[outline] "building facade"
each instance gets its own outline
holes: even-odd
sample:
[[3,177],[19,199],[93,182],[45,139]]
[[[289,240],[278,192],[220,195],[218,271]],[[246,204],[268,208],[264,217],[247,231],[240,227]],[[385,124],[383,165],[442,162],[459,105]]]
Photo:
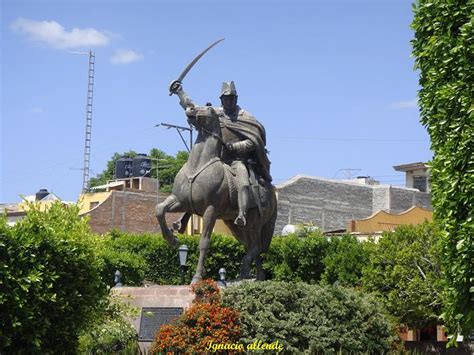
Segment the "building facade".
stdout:
[[429,193],[410,188],[390,185],[379,185],[376,181],[366,178],[360,178],[352,180],[337,180],[301,175],[297,175],[283,184],[277,185],[278,205],[278,215],[274,234],[280,234],[284,227],[289,224],[300,224],[313,225],[326,232],[338,230],[345,230],[349,221],[363,219],[368,217],[381,210],[390,213],[401,213],[416,205],[425,209],[431,209],[431,202]]

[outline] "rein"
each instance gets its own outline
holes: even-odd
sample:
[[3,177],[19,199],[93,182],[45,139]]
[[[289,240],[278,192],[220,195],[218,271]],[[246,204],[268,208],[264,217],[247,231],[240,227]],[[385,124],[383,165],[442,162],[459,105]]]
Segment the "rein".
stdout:
[[[198,170],[198,171],[191,175],[189,175],[184,171],[185,174],[190,185],[189,200],[191,208],[194,214],[198,214],[193,203],[192,192],[193,183],[198,176],[206,169],[213,164],[221,161],[221,157],[214,157],[201,167]],[[214,132],[210,131],[196,121],[194,121],[193,124],[198,131],[203,131],[210,135],[214,137],[225,147],[225,144],[223,140],[219,135]]]
[[210,131],[196,121],[193,124],[196,128],[199,131],[203,131],[210,135],[214,137],[225,147],[226,145],[221,136],[217,134],[214,132]]

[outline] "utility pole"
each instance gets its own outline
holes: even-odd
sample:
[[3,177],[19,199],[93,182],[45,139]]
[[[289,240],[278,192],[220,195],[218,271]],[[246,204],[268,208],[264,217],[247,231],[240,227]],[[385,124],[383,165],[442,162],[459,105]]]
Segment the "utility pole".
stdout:
[[88,83],[87,95],[86,114],[86,120],[85,139],[84,154],[83,177],[83,181],[82,192],[85,193],[89,190],[90,171],[90,160],[91,140],[92,118],[93,96],[94,77],[95,65],[95,56],[91,49],[89,52]]
[[[155,127],[162,126],[168,128],[166,129],[175,128],[178,133],[180,136],[188,152],[192,149],[193,143],[193,131],[192,126],[188,127],[179,126],[171,124],[165,123],[162,123],[155,125]],[[189,141],[189,148],[181,132],[183,131],[189,131],[190,136]]]
[[[183,142],[188,152],[190,152],[193,146],[193,130],[191,125],[188,127],[179,126],[171,124],[165,123],[159,123],[161,124],[156,124],[155,127],[162,126],[168,128],[166,129],[175,128]],[[189,131],[189,147],[185,140],[181,132],[183,131]],[[192,214],[190,219],[191,223],[191,235],[193,235],[194,231],[194,217]]]

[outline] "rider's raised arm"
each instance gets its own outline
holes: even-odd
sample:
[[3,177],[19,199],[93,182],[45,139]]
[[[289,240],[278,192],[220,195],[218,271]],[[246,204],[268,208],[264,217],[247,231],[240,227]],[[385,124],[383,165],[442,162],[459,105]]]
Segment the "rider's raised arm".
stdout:
[[169,87],[170,95],[175,94],[179,96],[180,102],[179,102],[185,111],[186,110],[190,108],[194,108],[196,106],[194,102],[192,100],[184,91],[182,87],[182,83],[180,81],[176,80],[172,82],[171,83]]
[[192,99],[186,94],[182,88],[181,86],[177,91],[176,93],[178,96],[180,100],[180,104],[185,110],[189,108],[193,108],[196,106]]

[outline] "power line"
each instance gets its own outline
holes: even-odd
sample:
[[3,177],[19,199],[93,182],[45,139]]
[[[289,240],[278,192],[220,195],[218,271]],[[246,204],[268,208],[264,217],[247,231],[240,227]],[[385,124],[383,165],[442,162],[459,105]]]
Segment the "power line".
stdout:
[[293,136],[284,136],[280,137],[274,137],[278,139],[299,140],[309,140],[332,141],[341,141],[358,142],[356,141],[365,142],[424,142],[427,140],[421,139],[401,139],[403,138],[397,139],[384,139],[362,138],[331,138],[315,137]]

